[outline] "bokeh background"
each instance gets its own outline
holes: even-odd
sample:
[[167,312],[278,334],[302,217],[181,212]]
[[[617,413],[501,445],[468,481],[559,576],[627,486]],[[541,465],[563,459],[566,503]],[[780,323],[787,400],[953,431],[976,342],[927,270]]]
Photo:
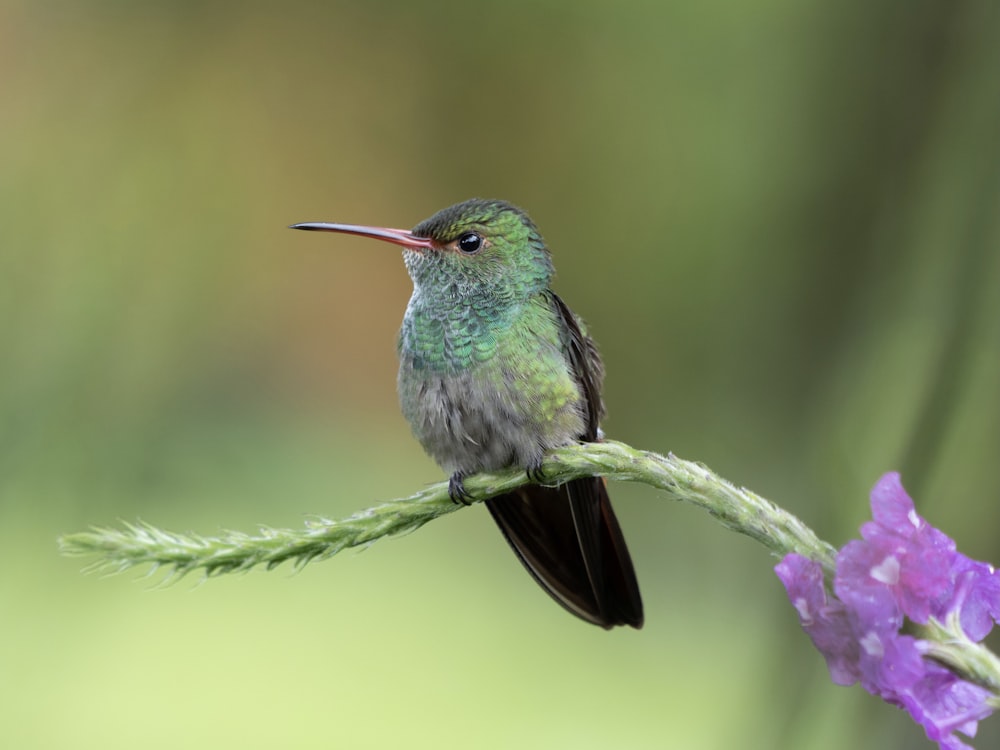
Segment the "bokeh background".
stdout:
[[[867,516],[867,491],[883,471],[898,469],[922,512],[974,557],[1000,561],[1000,16],[992,1],[688,2],[151,2],[0,0],[0,740],[2,748],[444,748],[931,748],[907,717],[857,689],[834,688],[785,599],[764,549],[644,487],[615,485],[612,493],[641,578],[648,615],[644,631],[606,633],[573,620],[531,583],[480,506],[454,514],[410,535],[318,565],[155,589],[155,579],[83,577],[80,560],[57,556],[57,534],[138,518],[179,531],[301,525],[308,514],[343,515],[442,478],[396,412],[394,339],[410,287],[397,251],[359,239],[289,232],[292,221],[328,220],[410,226],[441,207],[472,196],[503,197],[529,209],[555,252],[558,292],[587,320],[608,364],[606,433],[638,446],[698,460],[794,511],[828,540],[841,545]],[[978,748],[1000,744],[997,720],[982,725]]]

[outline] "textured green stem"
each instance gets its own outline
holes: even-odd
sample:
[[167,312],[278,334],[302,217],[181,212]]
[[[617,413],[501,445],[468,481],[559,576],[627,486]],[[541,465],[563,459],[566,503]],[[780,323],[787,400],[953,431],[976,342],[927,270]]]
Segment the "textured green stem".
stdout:
[[[262,528],[256,536],[228,530],[217,536],[169,532],[141,523],[64,535],[58,540],[63,554],[98,556],[90,569],[116,573],[141,565],[169,569],[168,580],[199,570],[209,576],[248,570],[262,564],[269,569],[288,561],[298,566],[330,557],[346,548],[369,544],[383,537],[409,532],[438,517],[461,508],[450,500],[445,481],[402,499],[390,501],[339,520],[317,518],[300,530]],[[699,464],[635,449],[621,443],[610,441],[565,447],[549,454],[542,467],[548,481],[555,484],[586,476],[602,475],[611,479],[644,483],[666,492],[671,499],[692,503],[708,511],[727,527],[758,540],[778,556],[793,551],[820,562],[827,574],[832,575],[836,551],[796,518],[746,489],[736,487]],[[512,490],[528,482],[524,471],[513,469],[466,477],[464,487],[477,502]]]
[[[90,569],[116,573],[138,566],[151,566],[151,573],[166,567],[168,582],[199,569],[206,577],[247,570],[262,565],[270,569],[288,561],[299,567],[312,561],[326,559],[347,548],[370,544],[380,538],[410,532],[432,520],[461,508],[449,499],[447,482],[440,482],[409,497],[381,504],[339,520],[316,518],[300,530],[262,528],[256,536],[228,530],[215,537],[164,531],[144,523],[124,524],[120,529],[102,528],[62,536],[58,543],[63,554],[97,556]],[[834,576],[836,549],[816,537],[800,520],[748,490],[734,486],[700,464],[633,448],[621,443],[611,441],[565,447],[549,453],[542,467],[547,481],[556,484],[582,477],[599,475],[617,480],[643,483],[664,491],[670,499],[691,503],[706,510],[728,528],[754,538],[779,557],[793,551],[820,563],[829,582]],[[1000,660],[984,647],[961,636],[961,629],[931,622],[922,632],[928,643],[928,655],[950,666],[957,674],[1000,693]],[[467,476],[463,484],[475,502],[510,491],[529,482],[523,469]]]

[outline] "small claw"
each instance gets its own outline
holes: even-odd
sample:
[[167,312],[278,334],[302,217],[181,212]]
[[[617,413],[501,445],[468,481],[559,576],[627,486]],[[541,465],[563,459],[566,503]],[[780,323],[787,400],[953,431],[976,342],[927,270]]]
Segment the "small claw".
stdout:
[[541,460],[539,460],[530,464],[526,467],[526,474],[529,480],[536,483],[543,483],[545,479],[545,473],[543,469],[543,464]]
[[449,479],[448,490],[449,496],[453,503],[468,506],[472,504],[469,501],[472,496],[465,488],[463,482],[465,474],[462,472],[455,472]]

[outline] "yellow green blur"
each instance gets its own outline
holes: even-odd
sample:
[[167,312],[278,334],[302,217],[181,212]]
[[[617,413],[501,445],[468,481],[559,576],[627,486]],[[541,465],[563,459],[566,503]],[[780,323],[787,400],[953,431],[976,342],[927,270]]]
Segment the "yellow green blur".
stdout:
[[[463,509],[410,535],[291,574],[287,569],[151,590],[153,579],[81,577],[79,561],[57,557],[56,535],[123,519],[212,534],[222,527],[300,526],[310,514],[341,516],[442,479],[397,412],[394,339],[411,287],[396,251],[383,243],[289,232],[291,222],[328,220],[409,227],[439,208],[474,195],[505,198],[526,208],[542,230],[559,271],[553,287],[587,322],[607,364],[605,431],[633,445],[704,461],[719,473],[788,507],[830,542],[843,543],[867,516],[867,490],[883,472],[898,468],[921,513],[974,557],[1000,562],[1000,373],[999,104],[1000,30],[991,3],[740,3],[454,2],[210,3],[0,0],[0,544],[0,748],[643,748],[840,750],[930,745],[908,720],[859,691],[833,687],[760,548],[695,512],[653,500],[648,489],[615,483],[610,489],[643,585],[647,624],[641,632],[604,632],[571,619],[530,583],[482,508]],[[984,722],[976,747],[1000,746],[997,719]]]

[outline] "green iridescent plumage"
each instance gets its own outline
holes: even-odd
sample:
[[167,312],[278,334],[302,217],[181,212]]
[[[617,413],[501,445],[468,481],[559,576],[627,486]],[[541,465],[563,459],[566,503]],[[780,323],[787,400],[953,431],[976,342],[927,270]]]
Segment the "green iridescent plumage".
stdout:
[[436,371],[460,371],[495,357],[497,340],[515,321],[514,317],[523,311],[533,314],[529,303],[548,287],[553,271],[549,255],[537,230],[527,217],[507,204],[496,201],[470,201],[442,211],[414,227],[413,235],[430,238],[444,247],[466,233],[476,232],[485,238],[483,246],[471,254],[459,251],[428,253],[410,250],[404,251],[404,259],[414,283],[414,292],[404,318],[400,339],[400,351],[408,355],[414,367]]

